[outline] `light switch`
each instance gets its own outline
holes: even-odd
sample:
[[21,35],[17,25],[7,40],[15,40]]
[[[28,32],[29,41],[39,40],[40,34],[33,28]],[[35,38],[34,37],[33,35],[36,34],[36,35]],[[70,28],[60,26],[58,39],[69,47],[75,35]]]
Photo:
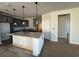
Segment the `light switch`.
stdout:
[[55,28],[51,28],[54,30],[55,30]]

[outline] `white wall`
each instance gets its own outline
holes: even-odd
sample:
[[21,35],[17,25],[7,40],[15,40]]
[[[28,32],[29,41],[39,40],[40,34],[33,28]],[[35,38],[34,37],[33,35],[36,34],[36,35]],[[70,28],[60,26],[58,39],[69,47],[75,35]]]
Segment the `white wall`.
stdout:
[[44,34],[45,39],[50,39],[50,22],[49,24],[51,14],[49,13],[50,14],[46,14],[42,16],[42,31]]
[[[50,23],[50,25],[48,25],[50,27],[51,30],[51,41],[58,41],[58,15],[61,15],[61,14],[70,14],[70,41],[69,41],[70,43],[79,44],[79,26],[78,25],[79,25],[79,8],[73,8],[74,9],[60,10],[60,11],[49,12],[49,13],[47,13],[47,14],[52,14],[50,15],[51,17],[49,17],[50,22],[47,22],[47,23]],[[42,20],[45,20],[43,19],[44,17],[48,17],[43,15],[46,15],[46,14],[41,15],[43,16],[42,18]],[[47,24],[46,23],[42,26],[43,29],[44,25],[46,26]],[[46,30],[47,30],[47,27]],[[44,22],[43,23],[44,23]],[[46,25],[45,24],[46,24]],[[45,29],[45,28],[44,28]],[[44,31],[45,31],[45,30]]]

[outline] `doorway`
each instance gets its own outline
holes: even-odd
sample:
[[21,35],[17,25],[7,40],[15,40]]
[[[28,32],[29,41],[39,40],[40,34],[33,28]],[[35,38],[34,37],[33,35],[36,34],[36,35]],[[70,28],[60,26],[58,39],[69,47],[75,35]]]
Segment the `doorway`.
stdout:
[[69,43],[69,39],[70,35],[69,37],[70,33],[70,14],[66,14],[62,15],[58,15],[58,42],[63,43]]

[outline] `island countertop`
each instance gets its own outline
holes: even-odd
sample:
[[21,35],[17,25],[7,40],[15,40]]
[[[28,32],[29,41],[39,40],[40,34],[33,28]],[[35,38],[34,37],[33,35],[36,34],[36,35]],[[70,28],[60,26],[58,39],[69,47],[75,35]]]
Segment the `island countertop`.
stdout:
[[35,38],[38,38],[43,34],[39,32],[24,32],[20,31],[22,32],[17,32],[10,34],[13,35],[22,36]]

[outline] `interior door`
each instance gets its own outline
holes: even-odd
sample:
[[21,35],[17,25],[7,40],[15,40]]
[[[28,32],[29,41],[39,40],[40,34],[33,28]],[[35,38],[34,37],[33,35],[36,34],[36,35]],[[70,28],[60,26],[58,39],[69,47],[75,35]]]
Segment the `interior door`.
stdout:
[[66,22],[67,18],[66,20],[66,15],[59,15],[58,18],[58,37],[61,38],[67,38],[66,27]]

